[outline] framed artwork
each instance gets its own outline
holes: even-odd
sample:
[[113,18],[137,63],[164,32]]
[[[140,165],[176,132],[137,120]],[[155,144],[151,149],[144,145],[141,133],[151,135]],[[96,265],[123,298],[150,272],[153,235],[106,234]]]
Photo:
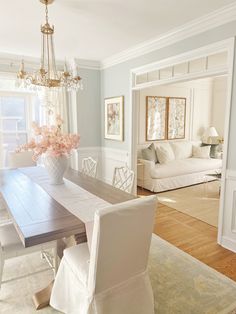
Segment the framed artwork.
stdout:
[[186,110],[186,98],[179,98],[169,97],[168,102],[168,139],[184,139],[185,137],[185,130]]
[[124,98],[125,97],[121,96],[120,97],[116,97],[110,98],[105,99],[105,139],[117,140],[118,141],[123,141],[124,137]]
[[165,140],[167,137],[167,98],[165,97],[147,96],[146,99],[146,141],[150,141]]

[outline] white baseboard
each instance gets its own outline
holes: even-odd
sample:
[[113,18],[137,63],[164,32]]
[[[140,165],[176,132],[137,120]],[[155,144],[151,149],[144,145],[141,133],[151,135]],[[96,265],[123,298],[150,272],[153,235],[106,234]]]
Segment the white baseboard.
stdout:
[[236,171],[227,169],[226,171],[225,186],[223,186],[222,194],[224,192],[224,204],[222,204],[222,208],[224,209],[222,213],[220,212],[221,221],[223,222],[223,226],[219,231],[223,230],[218,236],[219,242],[222,246],[236,253]]
[[236,253],[236,240],[234,240],[228,237],[224,236],[223,236],[221,240],[221,241],[220,245],[229,250],[235,253]]

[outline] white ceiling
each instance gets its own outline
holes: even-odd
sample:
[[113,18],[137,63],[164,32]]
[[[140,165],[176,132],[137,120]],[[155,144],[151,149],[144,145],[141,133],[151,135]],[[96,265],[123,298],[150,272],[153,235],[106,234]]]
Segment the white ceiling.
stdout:
[[[56,57],[60,59],[76,57],[77,58],[96,60],[100,60],[122,51],[149,39],[154,38],[192,20],[202,16],[231,3],[236,0],[55,0],[54,4],[49,7],[49,12],[50,22],[55,25],[55,41]],[[6,1],[0,0],[1,5],[0,16],[0,52],[26,56],[39,57],[40,47],[40,26],[44,21],[44,6],[37,0],[10,0]]]

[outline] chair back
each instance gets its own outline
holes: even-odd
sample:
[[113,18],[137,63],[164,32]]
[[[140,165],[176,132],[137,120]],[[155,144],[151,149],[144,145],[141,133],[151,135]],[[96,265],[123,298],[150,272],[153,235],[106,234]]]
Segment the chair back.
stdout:
[[147,270],[147,265],[151,239],[154,221],[154,217],[157,204],[156,196],[151,196],[140,199],[137,199],[118,204],[107,208],[96,211],[94,225],[91,247],[90,263],[88,285],[90,293],[99,293],[122,283],[142,273]]
[[8,163],[10,168],[14,168],[27,167],[36,166],[36,162],[33,159],[33,152],[31,151],[25,151],[21,152],[9,152],[8,155]]
[[128,193],[132,193],[134,181],[134,172],[127,167],[119,167],[121,168],[116,167],[114,170],[113,181],[113,186]]
[[89,157],[88,158],[84,158],[82,161],[82,173],[84,174],[95,178],[97,174],[97,160],[96,162],[93,158]]

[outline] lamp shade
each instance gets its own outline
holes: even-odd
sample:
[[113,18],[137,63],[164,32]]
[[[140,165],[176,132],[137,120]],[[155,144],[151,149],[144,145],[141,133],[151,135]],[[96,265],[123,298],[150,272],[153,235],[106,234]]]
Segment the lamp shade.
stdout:
[[216,131],[215,127],[212,127],[208,128],[205,132],[203,136],[206,137],[214,137],[219,136],[217,130]]
[[202,139],[203,143],[210,144],[218,144],[219,142],[219,136],[217,130],[216,131],[215,127],[209,127],[211,128],[207,128],[203,135]]

